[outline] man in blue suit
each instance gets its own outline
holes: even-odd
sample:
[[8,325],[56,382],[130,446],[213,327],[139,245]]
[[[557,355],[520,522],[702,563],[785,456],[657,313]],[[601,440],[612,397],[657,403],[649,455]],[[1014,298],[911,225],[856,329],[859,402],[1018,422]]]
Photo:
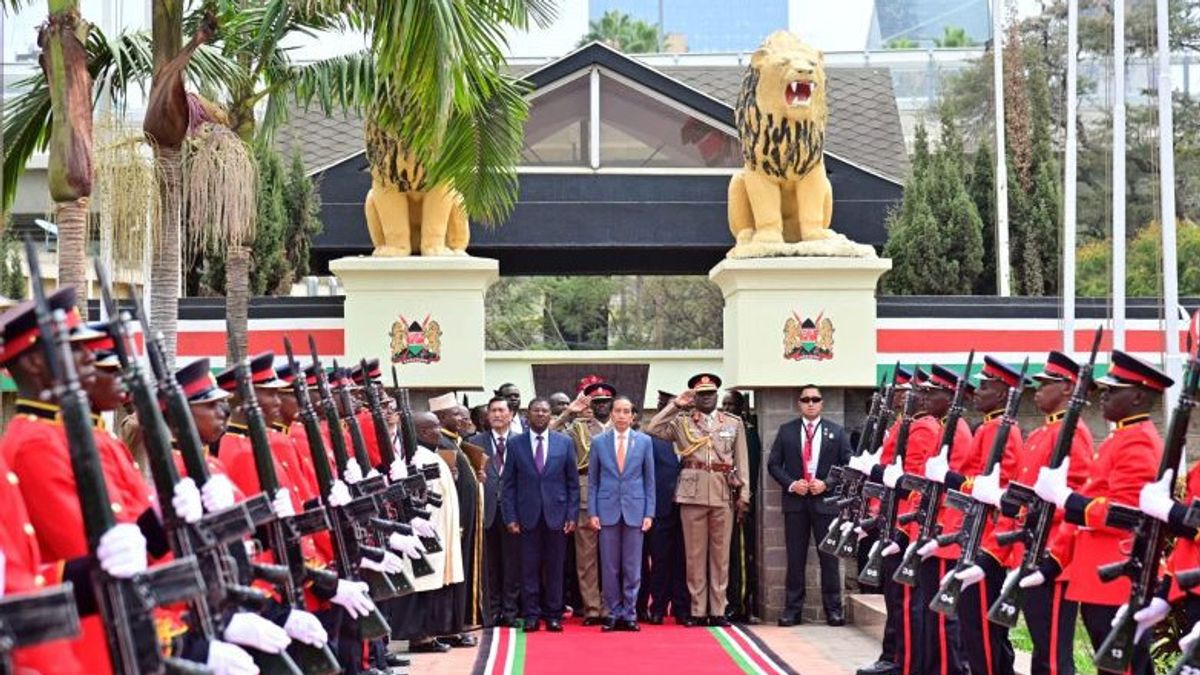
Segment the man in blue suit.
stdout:
[[528,430],[512,438],[508,451],[508,463],[501,479],[501,511],[508,531],[520,537],[522,584],[521,590],[525,632],[539,631],[539,622],[544,619],[548,632],[562,632],[564,566],[567,537],[575,528],[579,505],[579,481],[573,443],[567,435],[547,429],[552,418],[548,399],[539,397],[532,400],[528,407]]
[[643,535],[652,525],[656,507],[654,456],[651,440],[647,435],[632,429],[633,407],[629,397],[618,396],[614,398],[611,419],[614,427],[593,439],[588,479],[590,520],[593,528],[600,530],[599,542],[603,599],[609,614],[602,627],[605,632],[616,630],[640,631],[636,618],[636,601],[640,585]]

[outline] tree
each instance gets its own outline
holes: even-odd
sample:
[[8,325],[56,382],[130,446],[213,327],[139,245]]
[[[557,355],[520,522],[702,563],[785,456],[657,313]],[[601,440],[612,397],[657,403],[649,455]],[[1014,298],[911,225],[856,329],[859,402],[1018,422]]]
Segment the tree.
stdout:
[[[1131,297],[1159,297],[1161,293],[1161,227],[1156,220],[1144,228],[1129,241],[1126,253],[1126,274],[1127,294]],[[1082,245],[1077,253],[1077,294],[1082,297],[1108,297],[1111,293],[1111,239],[1102,239]],[[1200,259],[1200,224],[1180,219],[1177,223],[1177,249],[1180,296],[1200,296],[1200,267],[1191,262]]]
[[652,53],[660,51],[661,45],[661,37],[658,27],[645,21],[616,10],[609,10],[604,13],[599,21],[589,21],[589,31],[580,41],[578,46],[583,46],[594,41],[598,41],[620,51],[631,54]]
[[974,46],[976,42],[968,36],[965,28],[949,26],[944,26],[943,31],[943,37],[933,39],[935,46],[942,48],[961,48]]
[[10,223],[7,223],[3,233],[0,237],[0,295],[11,300],[23,299],[27,293],[26,276],[22,266],[22,254],[16,237]]
[[323,225],[319,217],[321,203],[316,184],[307,174],[301,155],[297,147],[293,152],[288,171],[284,195],[286,213],[285,250],[290,271],[290,284],[311,273],[309,257],[312,240],[322,232]]
[[992,295],[996,293],[996,241],[995,174],[994,156],[989,143],[984,142],[980,144],[975,156],[971,177],[967,188],[981,221],[982,267],[972,292],[977,295]]
[[918,42],[908,37],[898,37],[887,41],[884,46],[884,49],[891,50],[908,50],[920,48]]
[[900,208],[889,215],[887,222],[889,237],[883,254],[893,260],[893,269],[883,277],[883,288],[886,293],[897,295],[934,295],[943,293],[945,280],[957,275],[957,264],[945,256],[945,243],[926,198],[926,180],[918,179],[907,183]]

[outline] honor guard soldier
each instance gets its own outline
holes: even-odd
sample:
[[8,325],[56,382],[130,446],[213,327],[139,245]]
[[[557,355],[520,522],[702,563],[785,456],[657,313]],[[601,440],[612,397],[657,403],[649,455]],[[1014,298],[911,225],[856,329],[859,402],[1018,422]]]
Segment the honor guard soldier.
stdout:
[[[1030,675],[1056,675],[1073,672],[1073,640],[1079,605],[1066,599],[1067,582],[1061,577],[1053,582],[1041,584],[1027,589],[1022,611],[1033,643]],[[1035,483],[1040,469],[1048,464],[1062,428],[1062,420],[1080,373],[1080,365],[1061,352],[1050,351],[1043,372],[1032,376],[1039,384],[1034,396],[1034,404],[1045,417],[1043,424],[1027,435],[1012,481],[1030,486]],[[1094,450],[1093,436],[1086,424],[1080,423],[1075,428],[1070,451],[1070,471],[1067,477],[1067,486],[1073,490],[1080,490],[1089,476]],[[1061,510],[1055,510],[1053,530],[1061,523],[1063,514]],[[1014,561],[1021,553],[1018,543]]]
[[688,382],[688,388],[656,414],[646,426],[647,433],[673,442],[681,460],[681,471],[674,499],[679,504],[685,550],[688,589],[691,597],[691,615],[684,623],[690,626],[700,625],[701,617],[708,616],[708,625],[729,626],[726,613],[730,544],[735,509],[746,510],[749,504],[748,450],[744,426],[738,417],[717,410],[720,377],[709,373],[694,375]]
[[[1098,649],[1108,633],[1118,608],[1130,596],[1130,580],[1124,576],[1107,583],[1100,579],[1097,568],[1128,558],[1132,533],[1105,525],[1109,503],[1137,506],[1142,487],[1155,480],[1164,443],[1151,418],[1151,411],[1173,380],[1152,366],[1121,351],[1113,351],[1109,373],[1096,381],[1101,388],[1101,404],[1104,417],[1115,426],[1099,448],[1087,480],[1077,492],[1069,487],[1070,461],[1065,461],[1058,469],[1042,468],[1034,487],[1038,496],[1065,509],[1065,521],[1060,528],[1050,557],[1039,575],[1042,581],[1053,581],[1061,574],[1068,582],[1066,599],[1080,603],[1080,613],[1094,648]],[[1139,641],[1132,658],[1132,673],[1150,672],[1148,641]]]

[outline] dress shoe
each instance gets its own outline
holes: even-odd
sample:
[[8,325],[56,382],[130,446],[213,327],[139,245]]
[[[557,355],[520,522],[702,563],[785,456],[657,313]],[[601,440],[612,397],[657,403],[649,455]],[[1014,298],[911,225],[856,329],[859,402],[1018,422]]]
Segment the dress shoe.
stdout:
[[594,617],[588,617],[584,619],[583,624],[585,626],[593,626],[600,625],[604,623],[604,619],[595,615]]
[[639,632],[641,629],[639,623],[635,620],[625,620],[619,623],[619,629],[623,631],[632,632]]
[[900,672],[898,665],[886,660],[880,659],[874,663],[860,668],[856,671],[856,675],[894,675]]
[[636,620],[641,621],[645,621],[649,618],[647,612],[643,610],[636,611]]
[[408,653],[444,653],[450,651],[450,646],[437,640],[431,640],[423,643],[409,644]]
[[400,654],[393,654],[395,653],[386,655],[386,663],[389,667],[396,668],[404,668],[410,666],[410,659]]
[[601,627],[602,632],[611,632],[617,630],[618,626],[616,620],[612,618],[607,618],[603,620]]
[[465,634],[455,634],[457,635],[439,637],[438,641],[442,642],[453,648],[464,648],[477,646],[478,642],[477,638],[473,636]]
[[524,624],[524,629],[522,630],[526,633],[537,632],[540,626],[540,622],[537,620],[526,620]]
[[709,625],[715,627],[729,627],[731,624],[729,620],[724,616],[714,616],[709,618]]
[[560,620],[551,619],[546,621],[546,627],[547,631],[552,632],[563,632],[563,627]]
[[845,626],[846,622],[842,613],[831,613],[827,615],[826,622],[828,626],[837,627]]
[[681,621],[682,625],[686,627],[697,627],[706,624],[698,618],[693,616],[684,617]]
[[777,624],[781,627],[792,627],[803,623],[802,619],[797,617],[781,616],[778,620]]
[[647,623],[654,625],[663,625],[664,621],[663,615],[659,614],[650,614],[647,619]]

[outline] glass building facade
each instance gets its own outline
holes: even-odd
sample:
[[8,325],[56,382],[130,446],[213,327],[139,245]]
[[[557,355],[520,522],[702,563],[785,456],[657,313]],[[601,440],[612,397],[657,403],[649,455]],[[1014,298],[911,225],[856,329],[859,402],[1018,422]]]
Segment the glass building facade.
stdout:
[[753,11],[747,11],[745,4],[723,0],[591,0],[589,7],[589,19],[596,22],[605,12],[615,10],[654,25],[659,23],[661,13],[664,34],[680,34],[686,39],[687,51],[692,53],[745,52],[754,50],[770,32],[788,27],[788,0],[756,0]]

